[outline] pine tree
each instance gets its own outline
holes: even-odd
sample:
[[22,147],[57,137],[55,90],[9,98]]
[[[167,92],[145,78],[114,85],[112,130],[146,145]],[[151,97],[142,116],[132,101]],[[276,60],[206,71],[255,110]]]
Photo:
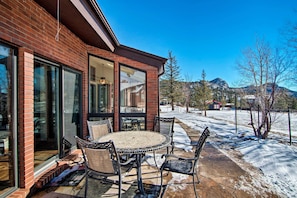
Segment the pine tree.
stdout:
[[178,65],[177,66],[177,61],[175,57],[176,56],[173,56],[171,51],[169,51],[168,58],[167,62],[165,66],[165,73],[162,75],[161,80],[162,80],[161,95],[166,98],[171,105],[173,111],[174,109],[174,105],[178,100],[181,94],[181,90],[179,80],[180,73],[180,69]]
[[206,74],[204,70],[202,72],[202,79],[198,85],[196,86],[195,95],[195,100],[198,108],[203,110],[204,111],[204,115],[207,116],[206,110],[208,110],[208,105],[209,103],[212,99],[212,95],[211,90],[208,85],[207,81],[205,80],[206,76]]

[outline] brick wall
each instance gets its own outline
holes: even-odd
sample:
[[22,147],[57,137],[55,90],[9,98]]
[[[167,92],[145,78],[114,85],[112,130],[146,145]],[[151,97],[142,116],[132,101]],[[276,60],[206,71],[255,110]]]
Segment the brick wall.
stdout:
[[19,135],[19,139],[18,139],[20,151],[19,154],[19,169],[24,171],[19,171],[20,187],[25,188],[30,188],[34,183],[34,141],[33,108],[33,77],[34,67],[33,54],[28,50],[24,48],[19,48],[18,77],[18,91],[19,89],[18,100],[19,105],[18,108],[18,121],[19,125],[18,127]]
[[[88,92],[88,55],[85,44],[80,39],[64,26],[60,25],[59,39],[57,42],[55,38],[57,31],[57,20],[49,14],[45,10],[32,0],[21,1],[17,0],[9,1],[11,0],[0,1],[0,39],[15,46],[30,49],[32,54],[35,56],[43,57],[47,59],[67,66],[82,72],[82,80],[83,84],[82,88],[83,108],[83,119],[87,120]],[[86,123],[83,122],[83,129],[86,129]]]

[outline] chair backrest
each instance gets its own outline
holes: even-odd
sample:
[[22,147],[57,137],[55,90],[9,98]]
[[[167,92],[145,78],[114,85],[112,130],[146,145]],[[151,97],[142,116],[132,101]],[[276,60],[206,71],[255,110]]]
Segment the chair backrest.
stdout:
[[197,143],[195,153],[195,157],[198,159],[201,152],[205,144],[207,138],[210,134],[210,132],[208,128],[209,127],[206,127],[200,137]]
[[119,157],[116,151],[113,141],[103,142],[92,142],[84,140],[76,136],[75,136],[77,143],[81,150],[84,158],[86,167],[91,170],[99,173],[106,174],[111,174],[115,175],[120,174],[120,166]]
[[90,140],[96,140],[100,138],[102,136],[113,132],[113,129],[111,123],[109,119],[105,119],[107,120],[93,121],[87,121],[88,128],[89,132]]
[[171,137],[172,137],[174,130],[174,125],[175,117],[162,117],[156,116],[154,120],[154,128],[153,130],[162,134],[169,135]]

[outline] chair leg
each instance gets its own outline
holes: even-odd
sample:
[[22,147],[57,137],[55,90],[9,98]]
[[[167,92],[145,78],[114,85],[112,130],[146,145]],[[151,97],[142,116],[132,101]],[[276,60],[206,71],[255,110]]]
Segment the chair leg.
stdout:
[[170,154],[174,154],[174,146],[172,144],[171,149],[171,150]]
[[85,188],[84,197],[86,198],[87,196],[88,180],[89,174],[87,170],[86,175],[85,184]]
[[161,180],[160,187],[159,198],[162,194],[163,186],[163,171],[162,166],[160,171],[161,175]]
[[195,181],[195,177],[196,176],[192,175],[193,181],[193,186],[195,194],[195,197],[198,198],[197,192],[196,189]]
[[122,182],[122,178],[120,173],[119,176],[119,185],[118,189],[119,187],[118,197],[121,198]]
[[156,161],[156,156],[155,151],[153,151],[153,155],[155,164],[158,169],[159,169],[159,168]]
[[200,182],[199,178],[198,177],[197,173],[194,173],[192,176],[193,180],[193,184],[195,195],[196,198],[198,197],[197,190],[196,191],[195,177],[197,178],[197,184],[201,183]]

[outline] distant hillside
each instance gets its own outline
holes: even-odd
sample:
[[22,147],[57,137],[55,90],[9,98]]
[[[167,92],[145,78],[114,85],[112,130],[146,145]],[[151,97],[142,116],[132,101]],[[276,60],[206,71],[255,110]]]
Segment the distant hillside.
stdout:
[[[238,87],[229,87],[228,83],[224,80],[220,78],[216,78],[208,82],[208,84],[212,90],[221,90],[225,92],[226,93],[240,92],[243,91],[250,94],[253,94],[255,90],[254,86]],[[286,88],[285,87],[277,86],[277,88],[284,92],[288,93],[289,95],[294,97],[297,98],[297,92]],[[163,86],[164,88],[164,84],[161,80],[160,84],[161,90]],[[268,86],[268,92],[271,91],[271,87]],[[197,82],[192,82],[193,84],[200,83],[200,82],[195,81]]]
[[224,80],[220,78],[216,78],[213,80],[209,81],[209,86],[210,84],[211,88],[215,89],[219,88],[220,89],[229,89],[229,87],[228,83]]
[[[233,88],[229,87],[228,83],[224,80],[220,78],[216,78],[213,80],[209,81],[209,86],[213,89],[221,89],[227,91],[232,91],[230,90],[236,91],[237,89],[237,91],[241,90],[247,93],[253,94],[255,89],[254,86],[249,86],[237,88]],[[290,95],[297,98],[297,92],[286,88],[285,87],[277,86],[277,88],[281,91],[289,93],[289,95]],[[271,86],[268,86],[268,90],[266,91],[270,92],[271,90]]]

